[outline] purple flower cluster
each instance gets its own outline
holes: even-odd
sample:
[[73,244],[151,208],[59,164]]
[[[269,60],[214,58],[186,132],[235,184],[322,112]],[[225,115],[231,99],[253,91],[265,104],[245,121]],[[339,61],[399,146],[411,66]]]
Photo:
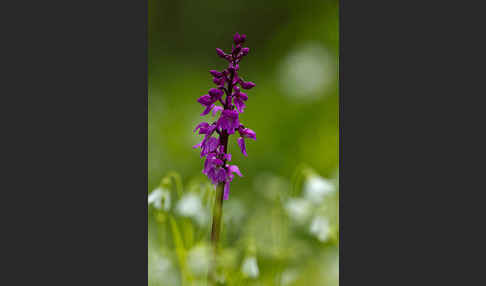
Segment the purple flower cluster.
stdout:
[[[235,173],[241,177],[242,175],[237,165],[229,165],[227,162],[231,161],[231,154],[228,153],[227,148],[229,135],[239,132],[238,144],[243,154],[247,157],[245,142],[245,138],[256,140],[256,135],[254,131],[244,126],[239,119],[239,114],[243,113],[248,96],[240,89],[249,90],[255,86],[254,82],[246,81],[238,74],[240,60],[249,53],[249,48],[242,46],[246,39],[246,35],[241,35],[237,33],[233,37],[234,42],[231,53],[227,54],[222,50],[218,48],[216,50],[218,55],[229,63],[227,68],[222,71],[212,70],[209,71],[217,88],[211,88],[207,94],[200,97],[197,101],[204,106],[204,110],[201,114],[203,117],[211,112],[215,116],[220,113],[219,118],[212,123],[203,122],[197,125],[194,131],[204,135],[203,140],[193,148],[201,148],[201,157],[205,157],[203,173],[211,180],[214,186],[224,182],[224,199],[228,200],[230,185]],[[218,137],[213,137],[216,133]],[[222,97],[226,94],[225,98]]]

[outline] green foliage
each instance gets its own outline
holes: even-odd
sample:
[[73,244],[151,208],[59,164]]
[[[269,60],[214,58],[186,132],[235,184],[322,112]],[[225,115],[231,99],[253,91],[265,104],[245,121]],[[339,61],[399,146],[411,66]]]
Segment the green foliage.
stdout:
[[[324,285],[337,285],[338,241],[338,203],[337,178],[330,180],[322,178],[310,168],[302,164],[296,171],[291,181],[269,174],[263,175],[255,185],[257,197],[254,204],[247,204],[236,197],[224,202],[222,239],[221,250],[217,259],[218,276],[222,285]],[[208,269],[213,253],[209,242],[211,222],[210,217],[215,190],[205,179],[193,178],[184,188],[179,176],[171,171],[162,181],[159,187],[149,193],[149,285],[206,285]],[[171,200],[169,210],[150,199],[158,192],[169,192]],[[150,259],[154,254],[159,260]],[[161,264],[170,266],[160,269]]]

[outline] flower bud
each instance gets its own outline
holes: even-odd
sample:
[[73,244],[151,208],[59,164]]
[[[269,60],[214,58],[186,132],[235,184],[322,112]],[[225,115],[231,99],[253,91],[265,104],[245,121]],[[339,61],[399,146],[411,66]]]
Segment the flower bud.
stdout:
[[214,77],[218,77],[218,78],[223,76],[223,73],[220,72],[215,70],[211,70],[209,71]]
[[235,44],[239,44],[244,43],[246,39],[246,35],[244,34],[240,35],[237,31],[234,36],[234,42]]
[[247,82],[245,82],[241,81],[240,84],[243,89],[250,89],[254,87],[255,85],[254,83],[249,81]]
[[240,36],[238,32],[236,32],[234,36],[234,43],[237,44],[240,42]]
[[222,96],[223,95],[223,91],[219,90],[221,89],[211,88],[209,91],[209,95],[213,98],[218,98]]
[[203,105],[208,106],[215,102],[214,101],[211,97],[212,96],[205,94],[207,95],[204,95],[197,99],[197,103],[198,102]]
[[224,77],[220,77],[220,78],[215,77],[214,79],[213,77],[213,81],[216,85],[221,86],[219,85],[224,85],[225,79]]
[[240,43],[244,43],[246,40],[246,36],[247,35],[243,34],[241,35],[240,36]]
[[225,58],[227,55],[223,52],[224,51],[218,48],[216,48],[216,49],[218,56],[219,56],[223,58]]
[[245,47],[241,49],[241,53],[244,57],[245,56],[249,53],[249,48],[247,47]]

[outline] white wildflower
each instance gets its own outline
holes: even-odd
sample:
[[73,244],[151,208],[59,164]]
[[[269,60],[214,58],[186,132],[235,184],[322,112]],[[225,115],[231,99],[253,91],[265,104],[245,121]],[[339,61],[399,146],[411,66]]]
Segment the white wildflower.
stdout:
[[156,209],[160,209],[166,211],[170,211],[171,201],[170,191],[166,189],[162,188],[158,188],[154,190],[148,195],[148,203],[149,205],[153,205]]
[[326,217],[320,216],[316,216],[312,221],[310,227],[310,233],[317,237],[317,238],[322,242],[326,241],[329,237],[330,233],[330,226],[329,221]]
[[323,202],[325,196],[333,192],[335,189],[334,185],[329,181],[317,175],[314,175],[306,180],[304,187],[304,197],[310,201],[318,204]]
[[312,208],[311,203],[304,199],[300,198],[292,198],[287,201],[285,205],[285,209],[290,217],[298,223],[303,223],[308,219],[311,214]]
[[207,213],[202,204],[201,198],[197,194],[193,193],[190,193],[183,196],[179,201],[176,208],[178,213],[183,216],[192,218],[197,221],[202,226],[206,221],[208,217]]
[[241,270],[243,274],[247,276],[247,277],[256,278],[259,276],[259,269],[257,263],[256,257],[252,256],[245,258],[245,259],[242,264]]

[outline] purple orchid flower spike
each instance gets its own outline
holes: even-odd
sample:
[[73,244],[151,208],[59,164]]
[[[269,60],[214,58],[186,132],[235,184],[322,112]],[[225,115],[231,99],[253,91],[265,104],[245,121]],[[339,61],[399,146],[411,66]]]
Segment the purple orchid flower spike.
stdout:
[[[241,92],[240,88],[248,90],[256,86],[253,82],[243,80],[239,74],[241,59],[249,53],[249,48],[242,46],[246,39],[246,35],[237,33],[233,36],[233,43],[231,53],[225,53],[222,49],[216,48],[217,55],[228,62],[227,68],[221,71],[215,70],[209,71],[217,88],[212,88],[197,100],[205,108],[200,116],[204,116],[212,112],[212,116],[220,116],[213,123],[203,122],[197,125],[194,131],[204,135],[204,139],[200,143],[195,145],[194,148],[201,148],[201,157],[205,157],[204,166],[202,171],[216,187],[216,196],[213,207],[213,216],[211,234],[211,241],[216,250],[219,239],[223,200],[229,199],[230,185],[236,174],[241,177],[243,176],[238,166],[227,164],[232,159],[228,149],[229,136],[238,132],[240,136],[237,141],[243,154],[247,156],[244,138],[256,139],[255,132],[241,124],[239,117],[244,110],[249,96],[245,93]],[[215,281],[215,267],[211,267],[208,279]],[[212,136],[215,134],[220,135],[216,138]]]
[[[249,53],[250,49],[242,46],[246,39],[246,35],[235,32],[231,53],[226,53],[221,49],[217,48],[216,51],[218,56],[228,61],[228,65],[226,69],[219,71],[214,69],[209,71],[217,88],[211,88],[207,93],[196,100],[205,108],[200,116],[204,116],[212,112],[213,116],[219,116],[217,120],[213,123],[203,122],[197,125],[194,131],[204,135],[204,139],[193,148],[201,148],[201,157],[205,157],[203,172],[211,181],[216,186],[223,186],[224,190],[223,197],[226,200],[229,196],[230,184],[234,178],[234,174],[242,175],[237,165],[228,165],[227,162],[231,160],[231,154],[228,153],[228,143],[230,135],[234,134],[238,132],[240,136],[237,141],[243,154],[247,156],[246,148],[244,139],[248,138],[256,140],[255,132],[243,126],[240,121],[240,116],[244,111],[249,96],[245,93],[241,92],[241,89],[249,90],[256,85],[252,82],[243,80],[239,74],[241,59]],[[217,138],[212,136],[216,134],[220,136]]]

